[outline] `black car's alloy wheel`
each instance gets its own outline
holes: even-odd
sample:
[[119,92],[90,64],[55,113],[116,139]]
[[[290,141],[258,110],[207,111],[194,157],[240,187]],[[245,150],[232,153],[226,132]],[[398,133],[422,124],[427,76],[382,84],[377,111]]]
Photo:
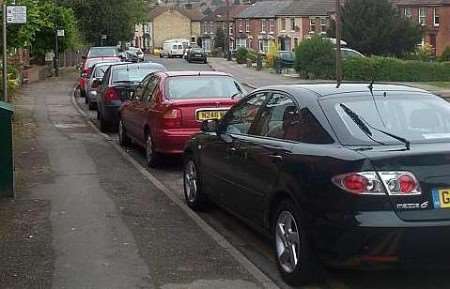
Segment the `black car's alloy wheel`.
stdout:
[[102,113],[99,113],[99,119],[100,131],[105,133],[110,131],[110,126],[109,122],[106,121],[103,117]]
[[118,132],[119,138],[119,142],[121,146],[126,146],[130,145],[131,141],[127,134],[122,120],[119,121]]
[[307,283],[313,281],[317,276],[319,271],[319,267],[314,259],[313,254],[308,244],[306,236],[301,224],[298,211],[290,200],[284,200],[279,205],[274,216],[273,223],[274,247],[278,266],[283,279],[288,283],[295,286]]
[[185,199],[188,206],[194,210],[201,210],[206,208],[207,204],[207,200],[205,195],[203,194],[200,173],[198,167],[194,161],[191,156],[187,156],[185,161],[184,168],[184,189]]

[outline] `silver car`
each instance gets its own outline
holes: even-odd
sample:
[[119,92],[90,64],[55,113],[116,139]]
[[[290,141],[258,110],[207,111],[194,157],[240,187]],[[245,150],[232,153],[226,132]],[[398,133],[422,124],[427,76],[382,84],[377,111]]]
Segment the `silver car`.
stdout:
[[123,63],[124,62],[101,62],[94,65],[86,86],[86,103],[88,104],[89,110],[94,110],[96,109],[97,99],[96,100],[97,92],[96,90],[97,86],[95,82],[94,84],[94,81],[101,82],[103,78],[103,76],[105,72],[110,66]]

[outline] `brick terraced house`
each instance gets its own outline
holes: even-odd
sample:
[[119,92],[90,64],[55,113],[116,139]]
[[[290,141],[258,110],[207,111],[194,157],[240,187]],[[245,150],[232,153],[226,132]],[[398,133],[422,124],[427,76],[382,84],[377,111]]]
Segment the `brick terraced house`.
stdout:
[[393,0],[393,3],[398,6],[402,15],[412,19],[423,26],[424,30],[423,40],[422,43],[429,43],[433,48],[434,54],[438,56],[442,53],[447,46],[450,46],[450,0]]

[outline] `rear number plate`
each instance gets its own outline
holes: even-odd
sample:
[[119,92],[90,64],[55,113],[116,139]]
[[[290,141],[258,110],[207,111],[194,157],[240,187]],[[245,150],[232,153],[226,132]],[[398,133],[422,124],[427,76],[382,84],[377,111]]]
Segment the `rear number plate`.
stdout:
[[433,196],[433,200],[434,208],[450,208],[450,188],[448,189],[433,189],[433,193],[432,191]]
[[227,111],[225,110],[221,110],[223,111],[198,111],[197,114],[197,120],[202,121],[210,119],[220,119],[224,116]]

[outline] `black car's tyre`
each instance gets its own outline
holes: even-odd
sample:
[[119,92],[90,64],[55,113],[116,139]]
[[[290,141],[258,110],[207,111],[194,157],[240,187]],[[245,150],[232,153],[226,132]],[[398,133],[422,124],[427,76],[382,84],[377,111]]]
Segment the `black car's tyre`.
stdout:
[[119,141],[120,145],[124,147],[129,146],[131,142],[131,139],[128,137],[125,126],[124,125],[122,120],[120,120],[119,123],[118,129]]
[[298,210],[291,200],[287,199],[280,202],[273,216],[272,229],[274,240],[274,250],[279,270],[284,280],[291,285],[296,286],[308,283],[315,280],[318,276],[320,272],[320,267],[317,262],[309,244],[303,228],[302,221]]
[[96,108],[96,104],[90,101],[88,101],[88,109],[91,110],[95,110]]
[[207,64],[208,62],[206,58],[204,61],[204,64]]
[[85,104],[88,104],[89,102],[87,94],[85,97]]
[[185,199],[187,204],[191,209],[196,210],[202,210],[206,209],[208,204],[207,197],[203,192],[202,183],[200,172],[198,167],[192,156],[188,154],[185,156],[184,167],[184,172],[183,176],[184,182],[184,189]]
[[111,126],[109,122],[105,120],[104,119],[102,114],[100,112],[99,117],[99,121],[100,131],[104,133],[109,132]]
[[145,149],[145,153],[147,166],[151,168],[155,168],[159,166],[161,162],[161,154],[155,151],[154,150],[154,144],[150,133],[147,133],[146,136]]
[[84,90],[80,88],[80,97],[86,97],[86,92]]

